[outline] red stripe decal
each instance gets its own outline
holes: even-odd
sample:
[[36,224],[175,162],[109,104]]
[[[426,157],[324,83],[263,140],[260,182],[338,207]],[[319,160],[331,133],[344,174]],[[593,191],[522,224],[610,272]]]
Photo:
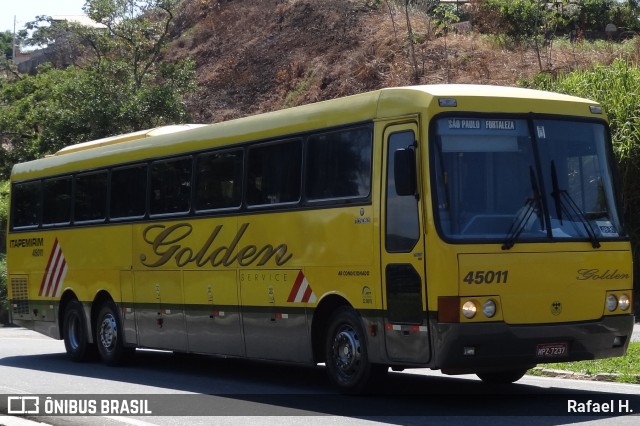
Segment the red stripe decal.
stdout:
[[47,278],[47,282],[45,292],[45,296],[52,296],[51,292],[52,286],[58,280],[60,271],[59,264],[61,261],[62,252],[56,247],[59,250],[56,250],[56,255],[51,270],[47,272],[48,277]]
[[307,285],[305,292],[302,299],[302,302],[306,303],[309,302],[310,297],[312,293],[312,289],[311,289],[310,285]]
[[54,257],[54,254],[58,245],[58,242],[57,237],[54,242],[50,256],[44,273],[39,292],[39,296],[43,296],[43,291],[45,287],[45,282],[47,281],[47,277],[49,273],[51,264]]
[[304,275],[301,270],[296,278],[294,285],[288,297],[287,302],[294,302],[297,294],[304,279]]
[[51,296],[54,297],[56,296],[59,288],[66,274],[66,261],[63,256],[60,263],[60,268],[57,272],[56,277],[55,284],[52,291]]

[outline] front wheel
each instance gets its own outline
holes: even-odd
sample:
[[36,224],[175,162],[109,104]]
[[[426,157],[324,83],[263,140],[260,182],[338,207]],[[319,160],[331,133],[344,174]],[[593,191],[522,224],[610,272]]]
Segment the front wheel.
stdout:
[[332,381],[342,391],[348,393],[362,393],[371,383],[373,367],[368,358],[366,339],[361,320],[355,311],[348,307],[341,307],[336,310],[332,316],[327,331],[325,345],[325,357],[327,370]]
[[122,327],[116,306],[113,302],[108,302],[101,307],[97,320],[96,327],[96,342],[100,356],[104,363],[114,366],[121,365],[125,363],[134,350],[133,348],[128,348],[124,346]]
[[517,368],[513,369],[500,371],[477,373],[476,375],[485,383],[498,384],[508,384],[513,383],[521,379],[525,375],[528,370],[527,368]]

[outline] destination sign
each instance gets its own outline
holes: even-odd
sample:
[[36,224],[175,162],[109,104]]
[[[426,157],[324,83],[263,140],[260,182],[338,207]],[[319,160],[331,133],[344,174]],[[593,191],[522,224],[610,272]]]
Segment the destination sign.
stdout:
[[505,120],[493,119],[489,120],[471,119],[448,119],[448,129],[459,129],[461,130],[465,129],[478,130],[484,129],[489,130],[502,130],[509,131],[516,130],[516,120]]

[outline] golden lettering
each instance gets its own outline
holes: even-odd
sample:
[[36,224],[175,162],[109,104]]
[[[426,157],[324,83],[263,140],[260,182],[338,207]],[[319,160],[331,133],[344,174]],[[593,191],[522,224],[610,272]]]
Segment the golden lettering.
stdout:
[[[209,265],[213,267],[224,266],[228,267],[237,262],[241,266],[249,266],[255,263],[258,266],[263,266],[272,259],[279,266],[284,265],[292,258],[292,254],[288,252],[288,248],[286,244],[273,245],[267,244],[260,248],[254,245],[241,246],[241,239],[249,227],[248,223],[242,224],[229,245],[222,244],[215,246],[223,225],[217,225],[213,230],[204,244],[197,250],[185,244],[185,240],[193,231],[193,226],[184,222],[170,226],[158,224],[147,227],[143,232],[143,240],[150,245],[153,253],[157,258],[153,260],[149,259],[145,254],[140,254],[140,260],[143,265],[153,268],[165,265],[173,259],[177,267],[185,267],[192,263],[199,267]],[[151,236],[158,231],[156,237]]]

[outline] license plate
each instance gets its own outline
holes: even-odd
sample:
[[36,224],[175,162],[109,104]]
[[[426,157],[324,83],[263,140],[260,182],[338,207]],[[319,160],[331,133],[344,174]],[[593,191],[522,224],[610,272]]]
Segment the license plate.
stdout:
[[552,343],[550,344],[538,344],[537,346],[536,353],[537,357],[547,358],[562,357],[568,355],[568,343]]

